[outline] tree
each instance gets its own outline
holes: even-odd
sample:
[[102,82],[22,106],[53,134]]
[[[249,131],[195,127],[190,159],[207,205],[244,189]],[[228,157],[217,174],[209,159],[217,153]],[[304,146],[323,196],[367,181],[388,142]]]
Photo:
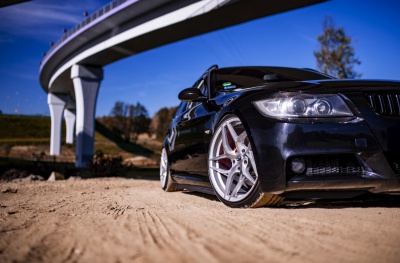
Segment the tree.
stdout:
[[111,114],[114,118],[113,125],[113,130],[119,133],[124,140],[130,143],[132,138],[135,143],[139,134],[145,133],[149,133],[149,128],[150,120],[148,116],[148,112],[146,108],[138,102],[136,105],[125,103],[126,102],[117,101],[112,109]]
[[149,133],[149,127],[151,120],[148,115],[148,112],[146,108],[138,102],[134,107],[134,105],[130,105],[130,115],[129,117],[132,122],[133,127],[132,128],[131,132],[132,132],[134,142],[136,142],[139,134],[148,133]]
[[0,115],[3,115],[3,113],[1,109],[0,111]]
[[121,101],[117,101],[113,107],[110,115],[115,118],[114,119],[112,123],[112,127],[114,131],[120,134],[123,139],[129,142],[130,140],[130,123],[128,117],[129,109],[130,105],[126,104],[127,103]]
[[151,129],[151,131],[155,134],[157,139],[162,141],[165,137],[169,126],[178,107],[174,107],[170,108],[164,107],[159,110],[155,115],[152,120],[150,125]]
[[360,60],[355,56],[355,50],[351,43],[351,38],[345,34],[343,27],[335,28],[332,18],[330,16],[326,16],[323,23],[323,33],[317,37],[320,44],[320,47],[318,51],[314,51],[314,56],[316,57],[318,69],[322,72],[333,76],[337,78],[350,79],[361,77],[362,74],[357,73],[353,68],[356,65],[361,64]]

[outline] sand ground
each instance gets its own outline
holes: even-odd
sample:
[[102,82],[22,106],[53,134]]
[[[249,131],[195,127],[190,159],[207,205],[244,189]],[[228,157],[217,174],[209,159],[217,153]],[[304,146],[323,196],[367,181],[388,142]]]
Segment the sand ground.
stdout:
[[276,208],[245,209],[232,209],[223,205],[215,197],[191,192],[164,193],[156,180],[107,178],[70,181],[40,182],[22,182],[0,183],[0,262],[274,262],[400,262],[400,199],[332,202],[302,202],[288,201]]

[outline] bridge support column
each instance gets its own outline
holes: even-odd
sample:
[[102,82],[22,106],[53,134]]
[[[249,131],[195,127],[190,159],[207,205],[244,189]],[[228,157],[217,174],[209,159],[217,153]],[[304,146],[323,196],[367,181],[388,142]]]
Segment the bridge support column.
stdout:
[[78,65],[74,65],[71,69],[71,77],[73,81],[76,100],[76,160],[75,167],[87,167],[93,159],[94,149],[95,112],[97,97],[101,81],[103,78],[103,72],[102,68],[97,68]]
[[62,120],[62,116],[64,109],[66,105],[66,100],[65,96],[60,95],[56,95],[52,93],[48,93],[48,103],[50,111],[51,119],[51,130],[50,153],[52,155],[60,155],[61,151],[61,134]]
[[67,109],[64,110],[64,117],[66,124],[66,143],[69,144],[73,144],[74,140],[74,136],[76,115],[75,114],[72,109],[65,108]]

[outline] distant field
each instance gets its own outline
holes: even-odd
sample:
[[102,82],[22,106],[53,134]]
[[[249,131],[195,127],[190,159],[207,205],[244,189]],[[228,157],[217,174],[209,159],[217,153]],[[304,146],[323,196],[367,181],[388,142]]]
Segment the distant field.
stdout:
[[[49,155],[50,136],[51,126],[51,121],[50,117],[32,116],[8,116],[0,115],[0,156],[16,157],[31,156],[33,151],[39,153],[42,151]],[[137,144],[125,142],[117,135],[96,121],[95,144],[95,150],[101,150],[105,154],[115,156],[121,156],[125,159],[137,156],[144,156],[157,161],[160,153],[161,143],[151,139],[139,140]],[[63,148],[61,158],[65,157],[74,158],[74,145],[65,145],[65,137],[66,131],[65,124],[63,121],[62,126],[62,142]],[[27,148],[24,146],[36,146],[36,148]]]
[[[51,122],[50,117],[24,116],[0,116],[0,145],[7,143],[12,143],[16,145],[29,144],[44,144],[49,142],[50,140]],[[62,136],[65,137],[65,125],[63,122],[62,132]]]

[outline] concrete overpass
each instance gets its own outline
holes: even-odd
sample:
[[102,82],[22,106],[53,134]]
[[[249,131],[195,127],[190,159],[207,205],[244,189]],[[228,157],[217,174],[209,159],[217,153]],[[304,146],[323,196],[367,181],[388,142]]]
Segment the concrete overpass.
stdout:
[[5,7],[11,5],[18,4],[23,2],[32,1],[30,0],[3,0],[1,1],[0,2],[0,8]]
[[93,157],[94,147],[94,123],[97,95],[103,75],[102,67],[123,58],[157,47],[183,39],[248,21],[325,1],[325,0],[183,0],[154,0],[150,1],[130,0],[115,0],[84,19],[84,20],[69,31],[65,32],[64,36],[54,44],[44,57],[40,67],[40,82],[43,89],[48,95],[48,102],[50,109],[52,123],[50,153],[54,155],[59,155],[61,150],[61,123],[64,115],[67,128],[67,143],[73,143],[74,131],[76,135],[76,167],[86,167]]

